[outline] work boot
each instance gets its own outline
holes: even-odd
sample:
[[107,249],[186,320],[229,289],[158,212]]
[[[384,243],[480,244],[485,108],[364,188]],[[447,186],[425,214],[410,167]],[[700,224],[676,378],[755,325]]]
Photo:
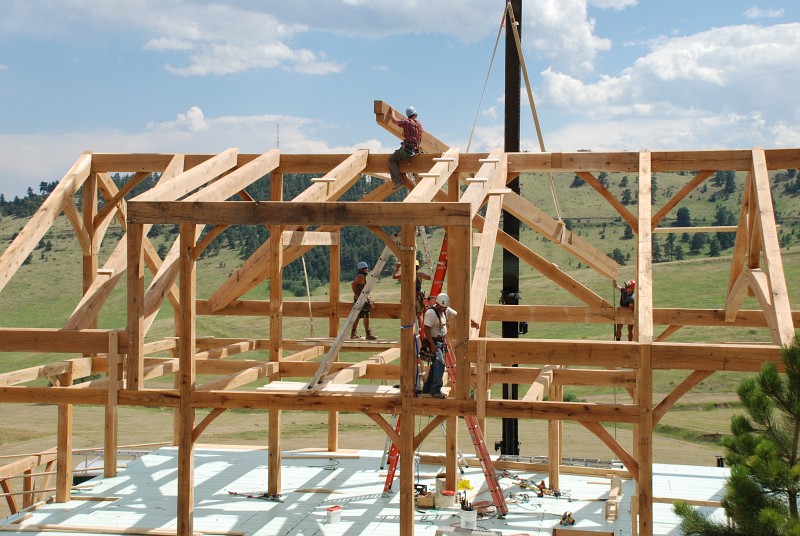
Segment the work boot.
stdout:
[[370,332],[367,332],[366,337],[367,340],[376,340],[379,338],[375,336]]
[[393,185],[392,190],[395,191],[396,191],[403,187],[403,183],[400,181],[396,181],[398,182],[394,182]]
[[353,340],[360,340],[364,338],[362,337],[355,332],[351,332],[350,339]]

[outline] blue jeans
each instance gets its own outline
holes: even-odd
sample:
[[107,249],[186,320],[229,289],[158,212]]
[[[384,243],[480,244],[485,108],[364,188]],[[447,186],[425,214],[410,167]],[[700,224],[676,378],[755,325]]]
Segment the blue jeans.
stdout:
[[432,393],[430,394],[440,393],[443,385],[443,377],[445,369],[444,360],[444,341],[436,340],[436,358],[432,360],[429,372],[422,389],[423,393]]

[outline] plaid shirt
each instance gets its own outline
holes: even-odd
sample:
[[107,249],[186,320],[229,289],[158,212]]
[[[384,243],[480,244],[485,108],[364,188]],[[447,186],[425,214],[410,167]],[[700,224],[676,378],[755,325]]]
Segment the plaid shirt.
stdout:
[[403,129],[404,139],[404,144],[411,146],[415,151],[419,151],[424,130],[422,124],[414,117],[407,119],[401,119],[396,123]]

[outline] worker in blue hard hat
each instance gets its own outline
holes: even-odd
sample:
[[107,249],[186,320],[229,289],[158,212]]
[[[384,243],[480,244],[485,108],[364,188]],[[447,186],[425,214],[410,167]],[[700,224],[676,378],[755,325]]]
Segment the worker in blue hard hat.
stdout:
[[398,164],[401,161],[407,160],[420,152],[420,147],[424,131],[422,124],[417,118],[417,111],[413,106],[409,106],[406,110],[406,119],[399,117],[393,107],[390,111],[390,115],[391,121],[401,127],[403,131],[403,141],[400,148],[395,151],[389,158],[389,168],[394,190],[404,186]]
[[[367,340],[375,340],[378,338],[372,334],[369,323],[370,313],[374,304],[372,298],[368,296],[361,309],[358,316],[355,321],[351,330],[350,339],[364,339],[356,333],[359,321],[363,317]],[[362,261],[357,264],[357,274],[351,283],[351,287],[354,295],[354,303],[358,300],[367,282],[366,277],[369,271],[369,267],[366,262]]]

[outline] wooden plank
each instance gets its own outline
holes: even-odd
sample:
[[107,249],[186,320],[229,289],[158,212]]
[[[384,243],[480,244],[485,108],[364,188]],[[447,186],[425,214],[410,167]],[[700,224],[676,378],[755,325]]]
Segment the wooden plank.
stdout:
[[277,168],[280,162],[280,151],[276,149],[259,156],[254,160],[232,171],[218,180],[204,187],[190,198],[194,201],[219,201],[227,199]]
[[694,371],[686,378],[661,401],[653,410],[653,425],[655,426],[663,417],[672,406],[685,394],[695,386],[710,376],[713,373],[710,371]]
[[72,198],[89,175],[93,156],[88,152],[81,155],[71,168],[20,231],[0,257],[0,292],[3,289],[25,260],[32,252],[68,203],[72,203]]
[[[627,342],[621,343],[610,341],[591,341],[532,339],[474,338],[469,341],[486,340],[487,348],[487,362],[510,365],[515,364],[549,364],[635,368],[638,354],[638,345]],[[474,346],[470,343],[470,353]],[[469,359],[475,360],[472,354]]]

